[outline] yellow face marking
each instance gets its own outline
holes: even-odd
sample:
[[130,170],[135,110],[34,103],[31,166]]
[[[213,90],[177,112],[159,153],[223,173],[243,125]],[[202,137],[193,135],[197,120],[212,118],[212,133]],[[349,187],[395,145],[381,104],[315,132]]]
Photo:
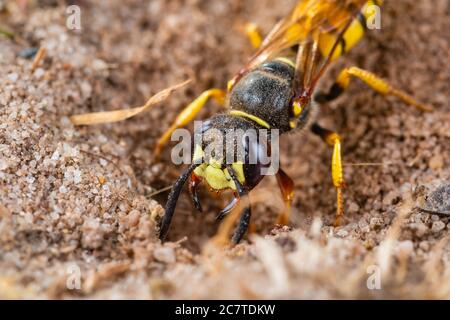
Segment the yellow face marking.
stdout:
[[212,165],[208,165],[205,170],[204,173],[204,177],[211,188],[219,190],[224,189],[225,189],[229,186],[229,182],[226,178],[224,173],[221,169],[213,167]]
[[270,129],[270,125],[267,122],[260,118],[254,115],[252,115],[243,111],[237,110],[231,110],[229,113],[229,114],[242,117],[247,118],[268,129]]
[[[213,165],[205,163],[195,169],[194,172],[198,177],[205,179],[209,186],[214,189],[219,190],[229,189],[236,190],[236,186],[226,168],[224,169],[217,168]],[[243,162],[237,162],[232,164],[233,169],[236,173],[238,180],[241,184],[245,184],[245,179],[243,169]]]
[[[210,159],[208,163],[204,163],[197,167],[193,172],[199,177],[204,178],[210,187],[216,190],[220,190],[229,189],[236,190],[236,186],[229,173],[227,169],[222,169],[222,163],[215,159]],[[231,166],[236,173],[238,181],[242,184],[246,183],[243,168],[243,163],[239,161],[232,164]],[[204,152],[198,144],[195,148],[193,160],[197,160],[203,158]]]

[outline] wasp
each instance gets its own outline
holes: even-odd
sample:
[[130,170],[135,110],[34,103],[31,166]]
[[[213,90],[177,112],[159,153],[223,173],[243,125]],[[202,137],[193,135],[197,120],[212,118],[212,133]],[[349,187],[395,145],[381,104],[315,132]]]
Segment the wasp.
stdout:
[[[208,100],[213,99],[226,108],[224,112],[213,116],[204,123],[199,133],[205,136],[210,128],[222,132],[232,129],[255,130],[266,129],[269,133],[276,130],[282,134],[294,132],[307,127],[332,148],[331,173],[333,184],[336,190],[336,225],[340,224],[344,214],[343,190],[345,186],[341,152],[342,137],[337,133],[321,126],[315,121],[318,105],[327,103],[338,97],[348,88],[351,78],[357,78],[377,92],[385,96],[395,96],[407,104],[423,111],[431,111],[432,107],[417,101],[409,94],[393,86],[373,73],[354,66],[343,69],[329,90],[321,90],[316,87],[332,63],[351,49],[361,40],[367,30],[367,22],[374,14],[374,7],[382,6],[382,0],[300,0],[288,15],[278,22],[263,40],[256,28],[251,27],[247,30],[251,41],[257,48],[256,52],[228,84],[226,90],[214,88],[204,92],[184,109],[156,143],[155,154],[159,154],[175,130],[185,126],[193,120]],[[201,143],[193,146],[193,161],[174,184],[168,197],[160,230],[160,240],[166,238],[182,188],[189,181],[189,189],[194,204],[201,212],[201,206],[197,193],[198,186],[203,181],[214,191],[232,190],[235,198],[219,213],[218,218],[224,218],[264,177],[260,171],[265,165],[257,159],[253,164],[245,161],[227,163],[224,159],[225,150],[205,156],[206,143]],[[294,196],[294,182],[283,169],[279,168],[276,177],[286,208],[278,217],[278,224],[288,224],[290,209]],[[246,201],[232,238],[233,243],[240,243],[248,228],[251,214],[250,202]],[[251,150],[258,153],[262,146],[258,141],[237,140],[233,143],[241,145],[245,158]]]

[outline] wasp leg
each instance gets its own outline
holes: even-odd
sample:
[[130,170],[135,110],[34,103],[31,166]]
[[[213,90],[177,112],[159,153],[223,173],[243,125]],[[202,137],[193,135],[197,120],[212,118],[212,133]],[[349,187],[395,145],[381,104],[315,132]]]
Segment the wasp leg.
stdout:
[[340,96],[343,92],[345,88],[341,87],[337,82],[332,85],[328,92],[320,91],[317,92],[314,96],[314,101],[315,101],[322,104],[322,103],[326,103],[334,100]]
[[240,199],[244,204],[244,209],[242,213],[239,221],[234,233],[232,237],[232,242],[237,245],[242,239],[248,229],[251,216],[251,210],[247,190],[245,190],[239,181],[235,172],[231,165],[227,165],[227,169],[236,186],[237,191]]
[[205,104],[211,98],[215,99],[222,107],[225,103],[226,92],[220,89],[211,89],[204,92],[179,113],[173,124],[168,128],[160,138],[157,143],[154,151],[156,159],[158,158],[164,146],[169,140],[173,132],[177,129],[186,125],[193,120],[198,113]]
[[263,41],[263,39],[259,31],[259,29],[257,25],[253,23],[247,23],[244,28],[246,28],[244,30],[252,46],[256,49],[260,47]]
[[317,124],[313,124],[311,128],[312,132],[323,138],[321,139],[334,148],[332,158],[331,168],[332,170],[332,177],[333,183],[336,189],[337,195],[337,207],[335,224],[336,226],[340,225],[344,213],[343,196],[342,191],[345,185],[344,183],[341,150],[341,138],[338,134],[334,132],[324,128]]
[[232,237],[232,241],[234,244],[238,244],[240,242],[247,231],[249,226],[251,215],[251,210],[250,206],[246,206],[242,214],[237,227]]
[[189,191],[191,195],[192,200],[196,208],[199,212],[203,212],[201,204],[198,197],[197,190],[198,187],[201,181],[195,174],[191,174],[191,177],[189,183]]
[[239,201],[239,199],[238,197],[234,197],[232,201],[223,209],[222,209],[216,217],[216,220],[221,220],[227,215],[235,208]]
[[315,100],[320,103],[330,101],[338,97],[349,85],[351,77],[355,77],[361,80],[374,90],[379,93],[386,96],[395,96],[407,104],[415,107],[423,111],[432,111],[433,107],[429,105],[421,103],[405,92],[395,88],[385,81],[376,75],[368,71],[355,67],[349,67],[351,68],[346,68],[340,72],[335,84],[333,85],[328,93],[324,93],[320,92],[315,96]]
[[181,193],[182,189],[188,178],[192,173],[200,164],[196,163],[190,165],[186,171],[180,176],[173,186],[168,198],[165,209],[165,213],[161,224],[159,237],[161,241],[164,241],[167,235],[171,222],[175,209],[177,201]]
[[280,168],[276,176],[278,185],[282,194],[283,199],[285,203],[285,208],[283,212],[279,216],[276,223],[283,225],[287,225],[289,221],[289,217],[290,215],[292,202],[294,195],[294,183],[292,179]]

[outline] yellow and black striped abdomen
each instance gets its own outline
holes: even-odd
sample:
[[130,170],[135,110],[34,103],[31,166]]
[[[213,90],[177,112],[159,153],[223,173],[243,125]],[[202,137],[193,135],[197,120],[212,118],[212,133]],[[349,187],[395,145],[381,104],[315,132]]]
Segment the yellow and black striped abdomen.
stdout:
[[[350,50],[352,48],[362,39],[367,28],[367,21],[372,18],[378,12],[374,10],[375,6],[380,6],[384,0],[369,0],[364,6],[350,25],[337,45],[336,50],[330,60],[334,60]],[[328,57],[331,52],[341,30],[336,30],[326,34],[322,34],[319,41],[319,47],[321,52],[324,57]]]

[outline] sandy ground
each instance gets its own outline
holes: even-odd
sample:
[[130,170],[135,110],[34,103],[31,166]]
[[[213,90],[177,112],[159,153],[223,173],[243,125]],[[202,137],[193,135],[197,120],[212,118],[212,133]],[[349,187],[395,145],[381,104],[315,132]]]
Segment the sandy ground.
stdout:
[[[0,30],[10,30],[15,38],[0,35],[0,298],[140,298],[147,299],[186,298],[450,298],[450,272],[449,217],[418,212],[417,205],[448,212],[450,193],[450,50],[450,8],[447,0],[388,0],[382,11],[382,30],[369,32],[364,41],[330,71],[323,83],[328,86],[342,65],[355,65],[374,71],[437,109],[425,115],[393,99],[385,99],[355,81],[343,97],[323,108],[318,122],[341,133],[344,139],[346,224],[333,228],[335,194],[329,171],[331,150],[308,131],[285,137],[282,142],[282,166],[295,179],[296,193],[290,227],[274,228],[275,216],[280,209],[275,180],[267,177],[251,197],[271,200],[254,204],[254,232],[238,247],[226,249],[214,248],[209,241],[219,227],[213,218],[224,203],[201,190],[205,213],[198,215],[185,193],[181,196],[167,244],[156,239],[158,218],[162,215],[167,192],[153,196],[154,192],[171,185],[183,168],[171,164],[169,150],[158,163],[153,160],[152,151],[155,141],[182,107],[208,87],[223,87],[253,51],[238,27],[247,21],[257,22],[266,33],[295,1],[255,0],[174,0],[128,1],[80,1],[82,31],[66,28],[66,3],[57,1],[0,1]],[[121,123],[91,127],[72,127],[68,117],[77,113],[117,109],[142,104],[152,93],[189,78],[194,81],[161,105],[140,116]],[[48,50],[42,62],[33,69],[33,60],[23,57],[23,49],[42,46]],[[198,118],[206,118],[220,109],[211,102]],[[371,162],[379,165],[354,165]]]

